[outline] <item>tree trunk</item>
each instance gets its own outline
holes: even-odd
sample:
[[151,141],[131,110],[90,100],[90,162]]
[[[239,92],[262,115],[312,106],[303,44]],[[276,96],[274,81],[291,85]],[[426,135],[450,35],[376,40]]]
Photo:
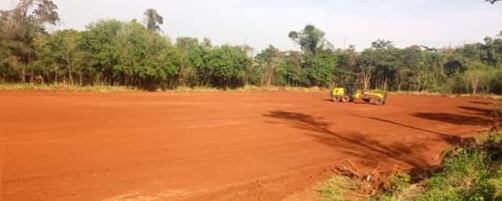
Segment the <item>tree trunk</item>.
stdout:
[[72,73],[70,70],[68,74],[69,80],[70,85],[74,85],[74,83]]
[[25,68],[24,64],[22,64],[21,71],[21,79],[24,84],[26,82],[25,78],[26,80],[25,76],[26,72],[25,74]]
[[474,95],[478,94],[477,93],[477,91],[479,83],[479,79],[475,79],[471,81],[472,93]]
[[416,90],[420,92],[421,90],[421,76],[418,76],[417,81],[417,89]]
[[373,66],[367,66],[367,68],[365,69],[361,67],[361,72],[363,81],[363,85],[364,89],[362,90],[366,91],[369,87],[371,79],[371,77],[373,70]]
[[272,68],[269,72],[267,76],[267,81],[266,85],[268,88],[271,84],[275,69],[276,68]]
[[367,73],[363,73],[363,91],[366,91],[368,89],[370,80],[369,78],[370,78],[368,74]]

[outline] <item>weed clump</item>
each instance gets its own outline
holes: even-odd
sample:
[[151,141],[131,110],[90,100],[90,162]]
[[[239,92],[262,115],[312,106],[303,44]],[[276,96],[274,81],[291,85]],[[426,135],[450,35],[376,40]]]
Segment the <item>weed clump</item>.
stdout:
[[362,198],[355,192],[361,189],[361,183],[348,177],[339,176],[335,176],[330,179],[322,185],[318,191],[320,195],[322,201],[334,201],[355,200],[362,200]]

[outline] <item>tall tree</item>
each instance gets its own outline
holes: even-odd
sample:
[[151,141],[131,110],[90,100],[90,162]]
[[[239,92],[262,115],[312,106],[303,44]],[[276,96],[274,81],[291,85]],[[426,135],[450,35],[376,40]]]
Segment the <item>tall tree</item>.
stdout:
[[[78,65],[77,64],[78,59],[75,59],[79,53],[77,39],[79,36],[79,32],[75,30],[59,30],[50,35],[46,36],[37,40],[37,54],[40,59],[38,63],[40,65],[51,66],[50,73],[54,76],[49,76],[54,79],[54,82],[58,82],[58,76],[62,76],[62,80],[65,85],[68,81],[70,84],[74,84],[74,75],[78,76],[81,72],[77,72]],[[43,73],[47,78],[47,70]]]
[[468,64],[468,69],[466,72],[466,77],[468,82],[469,82],[471,90],[473,95],[476,95],[480,86],[483,82],[483,78],[486,77],[487,73],[491,73],[486,71],[488,71],[488,67],[483,63],[479,61],[473,61]]
[[359,57],[358,56],[357,64],[359,68],[359,72],[360,78],[363,84],[363,90],[367,90],[370,86],[369,87],[371,79],[371,78],[375,71],[376,63],[374,53],[372,50],[366,49],[368,50],[363,51]]
[[207,77],[206,74],[198,74],[201,73],[205,62],[203,56],[204,52],[197,38],[185,37],[180,37],[176,39],[176,47],[179,49],[183,59],[183,61],[180,67],[179,77],[178,80],[179,84],[183,86],[200,84],[201,83],[196,83],[198,78]]
[[146,23],[147,29],[151,30],[152,31],[159,31],[161,30],[160,25],[162,25],[164,23],[164,19],[163,18],[157,11],[157,10],[150,8],[145,11],[144,14],[146,18]]
[[263,84],[267,86],[269,86],[273,83],[273,79],[275,76],[275,72],[281,58],[281,54],[282,54],[278,49],[271,45],[270,44],[268,48],[264,50],[255,57],[263,71],[263,78],[261,84]]
[[225,45],[217,48],[213,48],[209,53],[208,58],[208,66],[210,66],[211,72],[211,85],[215,87],[228,88],[226,87],[234,88],[239,87],[244,85],[244,77],[248,67],[253,63],[246,53],[242,48]]
[[371,47],[375,49],[389,49],[394,48],[393,42],[392,41],[382,40],[384,39],[380,39],[371,43]]
[[[43,34],[46,34],[45,27],[46,24],[56,24],[59,20],[59,16],[57,12],[57,7],[52,0],[22,0],[11,10],[4,10],[0,11],[0,20],[4,30],[2,39],[6,49],[10,52],[10,57],[4,65],[9,65],[19,69],[19,76],[21,81],[25,82],[27,72],[26,71],[27,67],[36,59],[36,55],[34,43],[37,37]],[[29,73],[29,79],[33,78],[33,73]]]
[[357,67],[357,61],[358,53],[355,49],[355,45],[350,45],[348,49],[337,49],[336,53],[338,61],[337,60],[336,68],[334,73],[335,75],[335,81],[337,86],[342,86],[347,83],[352,83],[356,81],[357,79],[356,75],[354,71],[355,71]]
[[399,53],[391,41],[383,40],[378,40],[371,43],[372,48],[367,51],[371,52],[374,60],[375,70],[375,75],[373,79],[374,86],[385,89],[387,89],[389,80],[390,81],[394,82],[398,74],[399,67],[402,65],[399,59]]
[[296,43],[298,44],[303,52],[303,61],[302,66],[305,70],[305,80],[307,85],[322,86],[329,86],[333,80],[336,63],[337,58],[332,50],[331,44],[326,40],[324,32],[313,25],[310,24],[305,26],[303,30],[299,31],[293,31],[289,33],[289,37]]
[[57,12],[58,7],[54,4],[52,0],[21,0],[14,9],[5,11],[1,11],[2,19],[9,21],[12,23],[19,23],[16,25],[22,25],[29,21],[35,21],[40,24],[48,23],[53,25],[59,20],[59,16]]
[[289,38],[290,38],[301,47],[301,48],[303,52],[308,54],[310,53],[315,54],[323,49],[330,44],[328,42],[325,38],[325,33],[313,25],[306,25],[304,29],[300,31],[293,31],[289,33]]

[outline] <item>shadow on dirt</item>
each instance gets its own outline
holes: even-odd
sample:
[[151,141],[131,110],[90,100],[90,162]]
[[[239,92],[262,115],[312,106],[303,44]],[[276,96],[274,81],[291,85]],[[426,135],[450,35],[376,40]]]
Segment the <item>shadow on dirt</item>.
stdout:
[[[430,141],[436,139],[442,141],[450,145],[456,145],[468,142],[474,140],[470,138],[465,139],[455,136],[386,119],[374,117],[357,116],[359,117],[416,130],[418,135],[426,133],[433,135],[432,138],[425,138],[425,140],[417,140],[404,142],[396,140],[390,140],[378,135],[369,135],[359,132],[335,132],[332,128],[335,124],[318,117],[303,113],[276,110],[263,114],[265,117],[274,119],[274,121],[267,121],[268,123],[289,125],[294,128],[303,130],[306,134],[321,144],[327,145],[337,152],[351,156],[351,158],[336,165],[345,168],[344,162],[351,164],[354,162],[359,166],[345,176],[350,176],[364,180],[370,175],[374,178],[370,183],[377,188],[381,187],[392,173],[399,170],[394,168],[401,166],[408,167],[409,173],[412,177],[412,182],[419,181],[437,171],[439,167],[431,161],[430,148]],[[450,113],[418,113],[411,115],[420,118],[455,124],[474,125],[478,125],[487,126],[492,124],[492,120],[482,117],[490,115],[491,110],[473,107],[461,106],[461,109],[473,112],[472,116]],[[343,171],[339,174],[344,174]]]
[[481,108],[475,107],[463,106],[459,106],[459,108],[460,108],[467,111],[471,112],[472,114],[481,115],[488,117],[491,117],[494,110],[492,109]]
[[484,118],[476,116],[464,115],[452,113],[416,113],[412,115],[412,116],[424,119],[431,120],[439,121],[452,124],[463,125],[474,125],[485,126],[489,126],[494,122],[490,119]]
[[493,103],[485,101],[471,101],[468,103],[483,105],[492,105]]
[[380,141],[371,138],[371,136],[365,135],[358,132],[333,132],[330,128],[333,124],[325,121],[321,118],[317,118],[307,114],[301,113],[281,111],[272,111],[263,115],[269,118],[273,118],[280,121],[274,121],[268,123],[280,123],[289,125],[295,128],[307,131],[306,134],[312,137],[319,142],[327,145],[339,152],[351,155],[356,157],[360,160],[369,162],[368,166],[376,165],[381,162],[388,163],[394,163],[406,164],[416,169],[429,169],[431,168],[426,161],[417,156],[413,157],[412,153],[420,153],[427,150],[426,142],[405,143],[393,142],[384,144]]
[[[378,121],[396,125],[401,126],[406,128],[415,129],[415,130],[425,132],[436,135],[437,136],[451,144],[455,144],[460,143],[462,139],[460,137],[451,135],[444,133],[439,132],[426,129],[408,125],[394,121],[380,118],[374,117],[364,117],[362,118],[366,118]],[[360,116],[358,117],[362,117],[363,116]]]

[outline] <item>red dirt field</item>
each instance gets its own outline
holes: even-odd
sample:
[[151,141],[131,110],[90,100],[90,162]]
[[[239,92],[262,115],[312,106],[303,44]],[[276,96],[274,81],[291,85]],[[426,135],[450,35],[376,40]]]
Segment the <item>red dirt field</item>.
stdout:
[[255,200],[276,201],[306,190],[333,174],[332,170],[345,164],[354,164],[363,175],[387,169],[415,170],[438,165],[442,151],[450,144],[471,133],[487,127],[490,123],[486,101],[477,99],[424,96],[390,96],[388,105],[380,106],[356,103],[345,104],[329,102],[325,93],[280,92],[148,93],[33,92],[15,92],[0,92],[0,200],[10,201],[51,200],[57,201],[132,200]]

